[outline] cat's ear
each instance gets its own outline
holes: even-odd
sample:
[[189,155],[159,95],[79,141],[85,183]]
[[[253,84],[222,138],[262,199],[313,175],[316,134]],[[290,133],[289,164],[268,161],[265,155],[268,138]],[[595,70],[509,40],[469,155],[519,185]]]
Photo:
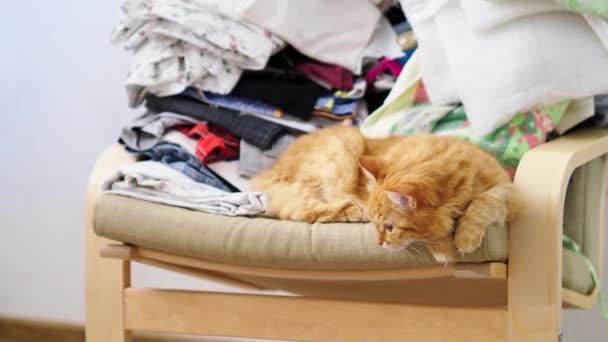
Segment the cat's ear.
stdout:
[[359,164],[362,170],[367,177],[374,181],[377,181],[381,173],[386,167],[386,162],[382,159],[370,156],[363,155],[359,157]]
[[395,191],[386,191],[386,195],[388,199],[400,209],[403,210],[407,210],[411,209],[416,208],[417,204],[416,198],[411,194],[407,193],[403,193]]

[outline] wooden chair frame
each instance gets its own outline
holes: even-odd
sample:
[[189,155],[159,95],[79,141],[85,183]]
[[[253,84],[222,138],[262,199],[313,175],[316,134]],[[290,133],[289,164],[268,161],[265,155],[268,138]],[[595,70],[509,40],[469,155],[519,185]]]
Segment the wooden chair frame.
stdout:
[[[102,155],[91,176],[86,215],[86,337],[89,342],[111,341],[116,342],[131,341],[131,330],[310,341],[354,341],[367,340],[390,341],[489,341],[530,342],[557,341],[560,326],[562,301],[569,306],[589,309],[597,299],[596,291],[586,296],[562,288],[562,229],[564,202],[568,181],[575,168],[608,153],[608,130],[588,130],[566,135],[528,152],[521,162],[514,182],[524,197],[524,208],[517,221],[510,225],[509,265],[498,263],[468,264],[400,270],[356,271],[321,271],[281,270],[224,264],[173,255],[118,243],[96,236],[93,230],[94,202],[100,194],[101,184],[115,168],[131,161],[111,148]],[[291,281],[356,282],[419,281],[467,279],[469,284],[479,281],[478,289],[482,288],[487,280],[503,284],[506,289],[504,305],[469,306],[434,303],[414,304],[367,300],[363,297],[351,299],[319,297],[260,295],[130,288],[130,268],[131,262],[140,262],[167,269],[253,289],[264,287],[249,278],[286,279]],[[468,291],[466,297],[483,296],[484,290]],[[604,214],[600,213],[598,230],[604,230]]]

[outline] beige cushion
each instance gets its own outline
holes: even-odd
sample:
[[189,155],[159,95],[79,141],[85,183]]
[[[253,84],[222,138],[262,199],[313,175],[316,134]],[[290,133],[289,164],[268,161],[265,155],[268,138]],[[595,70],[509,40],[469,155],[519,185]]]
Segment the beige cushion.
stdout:
[[[375,245],[375,229],[370,224],[311,224],[262,218],[229,217],[209,214],[112,195],[103,195],[97,202],[94,227],[97,234],[116,240],[161,251],[213,261],[236,264],[277,268],[327,270],[337,269],[344,270],[387,269],[437,264],[425,248],[419,248],[418,252],[386,249]],[[507,230],[504,224],[497,224],[490,227],[482,247],[475,252],[458,257],[460,262],[502,261],[506,260],[508,248]]]

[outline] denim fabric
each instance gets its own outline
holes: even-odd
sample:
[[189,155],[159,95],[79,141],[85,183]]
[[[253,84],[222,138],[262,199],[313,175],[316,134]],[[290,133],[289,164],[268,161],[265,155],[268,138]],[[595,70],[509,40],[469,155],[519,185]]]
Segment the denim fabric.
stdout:
[[285,129],[279,125],[250,115],[241,115],[234,111],[210,106],[191,97],[180,96],[160,97],[149,95],[146,100],[146,107],[152,111],[157,112],[172,112],[186,115],[201,121],[206,121],[223,127],[232,133],[240,137],[251,144],[263,150],[271,148],[272,144],[281,136],[286,133]]
[[199,161],[193,156],[177,145],[169,143],[160,143],[149,149],[142,151],[136,151],[126,146],[127,151],[145,156],[151,160],[163,163],[184,174],[197,182],[206,184],[225,191],[232,192],[238,192],[239,190],[218,176],[210,169]]
[[282,114],[282,110],[277,107],[273,107],[255,99],[251,99],[241,98],[229,95],[222,95],[206,92],[204,95],[206,100],[205,102],[212,105],[237,111],[239,112],[257,114],[273,117],[278,114]]

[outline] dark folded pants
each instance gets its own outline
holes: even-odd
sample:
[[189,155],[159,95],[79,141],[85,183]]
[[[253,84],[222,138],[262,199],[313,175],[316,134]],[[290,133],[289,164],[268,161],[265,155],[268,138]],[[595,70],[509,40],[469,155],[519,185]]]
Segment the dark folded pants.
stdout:
[[318,98],[333,93],[308,78],[305,74],[301,73],[279,70],[267,70],[257,71],[246,71],[229,95],[245,98],[255,99],[279,108],[284,112],[304,120],[309,120],[311,117]]
[[231,184],[220,177],[209,168],[187,152],[177,145],[169,143],[161,143],[142,151],[137,151],[125,146],[127,151],[144,156],[151,160],[165,164],[189,177],[197,182],[206,184],[228,192],[238,192],[239,190]]
[[271,148],[273,143],[280,137],[287,132],[282,126],[250,115],[242,115],[235,111],[227,109],[212,107],[205,103],[193,99],[181,96],[157,97],[149,94],[146,99],[146,107],[150,110],[156,112],[172,112],[188,116],[200,121],[206,121],[221,126],[251,144],[263,150]]

